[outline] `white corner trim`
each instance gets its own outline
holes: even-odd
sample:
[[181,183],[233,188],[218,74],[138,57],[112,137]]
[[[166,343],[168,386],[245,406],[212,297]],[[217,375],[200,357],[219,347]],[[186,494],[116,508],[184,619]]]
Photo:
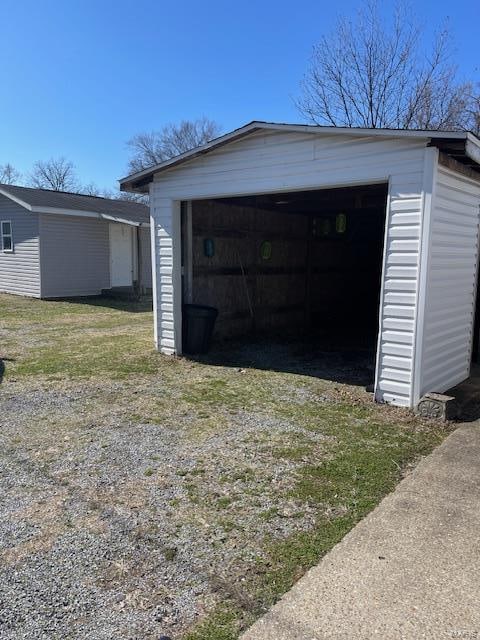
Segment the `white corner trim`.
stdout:
[[473,351],[475,336],[475,324],[479,291],[480,265],[480,202],[477,208],[478,215],[477,220],[476,256],[474,295],[472,322],[471,329],[469,357],[470,367],[470,371],[471,373]]
[[159,311],[158,307],[159,303],[158,298],[158,282],[157,278],[159,278],[158,269],[157,242],[157,227],[153,212],[152,184],[150,184],[150,230],[151,252],[152,285],[153,313],[154,335],[155,350],[160,351],[159,330]]
[[[181,259],[181,201],[167,198],[161,198],[160,215],[157,209],[160,199],[151,197],[151,242],[152,264],[152,280],[154,311],[154,327],[155,345],[157,350],[169,355],[180,355],[182,351],[182,288]],[[151,195],[155,185],[151,184],[150,188]]]
[[389,177],[388,182],[387,200],[385,210],[384,235],[381,278],[380,299],[378,313],[378,329],[377,344],[375,362],[374,399],[378,402],[378,397],[381,367],[381,352],[383,328],[385,285],[388,255],[388,245],[390,228],[391,206],[391,177]]
[[480,165],[480,141],[470,133],[467,135],[466,148],[466,155],[476,163]]
[[43,226],[43,220],[41,214],[38,217],[38,249],[39,271],[39,298],[42,298],[43,293],[42,289],[43,285],[42,283],[43,279],[42,277],[43,263],[43,258],[42,254],[44,251],[42,240]]
[[172,275],[173,293],[174,332],[175,340],[175,351],[176,355],[182,355],[182,300],[183,296],[182,287],[182,261],[181,257],[182,249],[181,245],[182,241],[181,232],[181,200],[174,200],[172,203],[172,255],[173,263],[172,267],[173,271]]
[[412,407],[416,406],[420,400],[421,394],[422,360],[424,331],[425,308],[427,292],[427,285],[430,256],[431,221],[434,204],[436,179],[439,153],[438,148],[429,147],[425,150],[422,195],[421,243],[420,247],[419,270],[415,311],[415,337],[413,354]]

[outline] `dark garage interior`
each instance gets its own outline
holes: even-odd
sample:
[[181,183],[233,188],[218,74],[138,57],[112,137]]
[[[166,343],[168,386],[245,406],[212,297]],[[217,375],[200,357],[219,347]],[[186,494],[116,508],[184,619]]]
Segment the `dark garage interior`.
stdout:
[[[191,206],[191,229],[187,229],[187,204],[182,209],[184,302],[214,306],[219,312],[214,335],[216,345],[232,346],[276,342],[301,343],[318,355],[319,351],[338,352],[353,358],[354,352],[375,356],[384,238],[387,184],[346,188],[261,195],[222,199],[194,201]],[[191,251],[187,248],[191,233]]]

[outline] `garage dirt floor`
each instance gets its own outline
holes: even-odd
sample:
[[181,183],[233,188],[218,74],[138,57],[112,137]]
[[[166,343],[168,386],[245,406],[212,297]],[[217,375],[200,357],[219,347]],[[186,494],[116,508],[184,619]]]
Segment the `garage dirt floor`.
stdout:
[[130,304],[104,300],[48,302],[0,295],[0,639],[156,639],[164,633],[176,640],[230,640],[262,613],[375,506],[416,462],[442,441],[452,427],[415,418],[409,412],[375,405],[363,386],[372,378],[371,360],[367,352],[341,354],[288,341],[220,346],[200,362],[161,356],[152,349],[152,315],[148,303]]

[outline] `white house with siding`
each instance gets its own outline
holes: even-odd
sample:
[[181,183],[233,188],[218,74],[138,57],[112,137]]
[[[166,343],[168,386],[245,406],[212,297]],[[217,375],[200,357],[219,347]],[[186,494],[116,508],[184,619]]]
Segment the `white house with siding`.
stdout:
[[[249,322],[248,308],[241,310],[235,300],[249,302],[253,323],[258,299],[258,318],[264,330],[278,319],[290,318],[290,329],[315,308],[315,323],[322,322],[322,309],[335,312],[333,280],[348,291],[352,302],[348,316],[351,324],[375,301],[376,400],[413,408],[426,392],[443,392],[469,377],[474,329],[479,250],[480,140],[468,132],[373,130],[253,122],[198,148],[121,180],[121,189],[150,195],[156,348],[167,354],[182,354],[182,309],[185,302],[212,304],[220,309],[219,326],[241,334]],[[298,295],[300,278],[309,280],[304,298]],[[272,291],[283,292],[282,304],[272,298]],[[378,251],[378,280],[375,270],[376,261],[367,258]],[[237,292],[227,307],[225,303],[231,289]],[[288,225],[288,215],[297,215],[294,225]],[[364,252],[354,238],[360,238],[368,250]],[[289,231],[276,236],[276,225]],[[335,263],[335,253],[346,257]],[[209,253],[201,248],[208,239]],[[295,306],[285,304],[295,296]],[[374,242],[381,230],[382,242]]]
[[148,207],[141,203],[10,185],[0,184],[0,292],[44,298],[99,295],[103,291],[118,288],[126,289],[138,287],[142,290],[151,288],[151,269],[149,215]]

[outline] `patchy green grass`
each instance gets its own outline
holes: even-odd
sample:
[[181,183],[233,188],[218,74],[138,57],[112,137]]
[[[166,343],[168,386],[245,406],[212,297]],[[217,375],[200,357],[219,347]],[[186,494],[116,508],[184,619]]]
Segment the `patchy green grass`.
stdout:
[[361,519],[371,511],[387,493],[393,489],[401,476],[401,470],[421,456],[427,454],[442,441],[445,432],[441,430],[415,433],[381,425],[362,426],[355,437],[342,438],[335,446],[328,459],[318,464],[307,464],[300,471],[292,495],[305,503],[329,505],[329,509],[325,515],[317,519],[317,526],[313,532],[301,532],[282,542],[272,541],[268,545],[267,561],[259,565],[259,578],[257,584],[259,602],[265,607],[271,606],[309,567],[315,564],[330,549]]
[[184,640],[235,640],[238,636],[241,630],[239,622],[242,616],[242,612],[231,606],[221,606],[211,614],[208,618],[203,621],[191,632],[186,635]]
[[[222,529],[225,538],[211,542],[212,550],[233,540],[230,574],[212,591],[199,624],[187,631],[184,640],[234,640],[243,629],[271,605],[395,487],[405,469],[438,445],[449,431],[443,424],[422,421],[405,411],[373,404],[363,389],[284,370],[281,366],[268,370],[221,365],[162,356],[153,349],[151,311],[148,303],[136,304],[103,300],[41,301],[0,294],[1,354],[5,368],[2,390],[56,389],[91,389],[82,412],[65,415],[53,411],[29,416],[28,429],[13,435],[9,446],[40,452],[45,469],[65,445],[73,457],[92,441],[87,426],[98,425],[102,429],[114,415],[116,422],[155,426],[180,433],[193,452],[211,442],[211,447],[195,459],[183,458],[173,472],[184,493],[167,495],[160,509],[173,508],[177,527],[190,526],[199,536]],[[162,481],[163,451],[148,451],[132,480],[132,509],[135,514],[142,497],[137,495],[137,485],[154,486]],[[221,435],[251,419],[256,424],[275,421],[275,429],[246,431],[231,460],[222,458],[230,443]],[[307,512],[314,516],[307,528],[291,526],[287,535],[277,535],[285,522],[301,521]],[[105,457],[104,465],[110,464],[111,446],[108,429],[101,430],[100,447]],[[178,562],[176,540],[164,548],[165,561]],[[285,484],[274,473],[278,466],[285,470]],[[265,534],[251,535],[257,524]],[[222,571],[223,565],[207,568]],[[247,560],[240,554],[247,548]],[[107,494],[115,497],[116,487]],[[68,477],[61,480],[68,487]]]
[[4,295],[0,297],[0,310],[5,338],[2,342],[3,356],[8,358],[5,377],[25,378],[32,376],[73,379],[107,375],[113,378],[121,378],[134,373],[154,374],[158,368],[158,356],[152,347],[151,334],[152,313],[148,302],[132,303],[99,298],[65,301],[44,301]]
[[[402,470],[441,443],[449,429],[440,426],[419,430],[412,428],[414,421],[413,417],[410,423],[398,425],[366,421],[353,430],[335,428],[332,422],[332,430],[340,437],[329,450],[327,459],[318,463],[307,463],[298,474],[291,496],[313,506],[328,505],[326,512],[317,518],[315,529],[296,533],[281,541],[269,536],[263,541],[266,553],[248,573],[241,587],[242,593],[233,588],[228,597],[229,609],[214,612],[189,638],[196,640],[209,640],[213,638],[233,639],[238,637],[238,628],[244,628],[276,602],[308,569],[314,565],[392,490],[401,477]],[[265,521],[275,520],[279,510],[273,507],[258,516]],[[298,446],[289,452],[293,459],[298,460]],[[281,455],[288,455],[288,448]],[[302,445],[302,457],[306,453]],[[339,411],[342,416],[346,408]],[[251,595],[247,600],[245,593]]]

